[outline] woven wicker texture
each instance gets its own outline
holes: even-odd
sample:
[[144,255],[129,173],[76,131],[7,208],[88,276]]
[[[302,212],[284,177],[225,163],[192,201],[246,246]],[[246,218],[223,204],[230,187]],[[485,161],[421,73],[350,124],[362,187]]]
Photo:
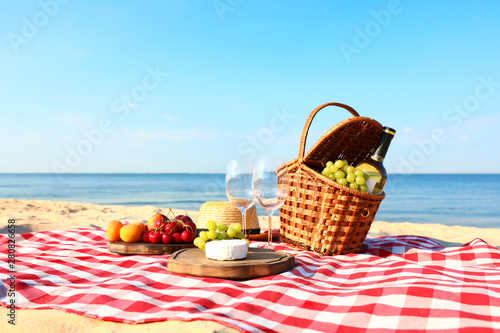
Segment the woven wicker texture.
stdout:
[[[197,228],[204,229],[206,228],[206,224],[210,219],[218,223],[223,222],[229,226],[232,223],[242,223],[242,215],[241,211],[228,201],[210,201],[205,203],[200,207],[200,211],[197,223]],[[246,223],[247,229],[258,229],[260,230],[256,207],[254,205],[246,211]]]
[[[290,185],[290,190],[287,199],[280,210],[280,236],[282,241],[301,249],[314,251],[323,255],[345,254],[359,251],[364,241],[385,194],[375,195],[361,192],[339,184],[322,175],[321,171],[328,161],[334,161],[338,159],[347,159],[351,165],[355,165],[370,156],[374,151],[379,138],[382,132],[382,125],[373,119],[359,116],[357,112],[349,106],[338,103],[326,103],[312,111],[305,124],[300,143],[298,158],[286,163]],[[313,146],[308,153],[304,155],[308,131],[314,117],[318,112],[328,106],[336,106],[347,110],[354,116],[337,124],[321,137]]]

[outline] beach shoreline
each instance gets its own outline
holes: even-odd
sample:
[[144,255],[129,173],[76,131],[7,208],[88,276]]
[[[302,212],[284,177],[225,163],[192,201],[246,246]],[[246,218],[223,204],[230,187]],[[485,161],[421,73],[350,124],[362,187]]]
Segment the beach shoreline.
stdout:
[[[8,219],[15,219],[16,234],[32,232],[55,230],[63,230],[81,227],[93,227],[105,229],[110,220],[119,220],[123,222],[145,222],[155,213],[169,214],[169,208],[162,208],[154,206],[125,206],[45,200],[11,199],[0,199],[0,233],[7,233]],[[491,245],[500,248],[500,229],[459,226],[450,226],[437,223],[424,224],[405,222],[391,222],[374,220],[367,238],[386,236],[405,235],[425,236],[434,239],[446,247],[459,246],[466,244],[476,238],[480,238]],[[176,215],[182,214],[190,216],[197,223],[199,212],[197,211],[171,208]],[[262,230],[267,230],[267,216],[259,216],[259,224]],[[273,229],[279,229],[279,216],[273,216]]]

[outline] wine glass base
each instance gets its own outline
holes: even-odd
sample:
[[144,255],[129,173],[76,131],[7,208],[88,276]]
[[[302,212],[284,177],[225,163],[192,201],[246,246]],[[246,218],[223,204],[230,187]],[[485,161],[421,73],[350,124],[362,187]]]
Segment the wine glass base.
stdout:
[[266,240],[265,244],[262,245],[261,248],[273,250],[274,249],[274,245],[273,243],[269,244]]

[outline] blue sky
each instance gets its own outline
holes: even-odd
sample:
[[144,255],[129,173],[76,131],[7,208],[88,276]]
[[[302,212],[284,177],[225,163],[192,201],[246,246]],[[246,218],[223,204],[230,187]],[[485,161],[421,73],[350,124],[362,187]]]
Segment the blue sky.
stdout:
[[[385,162],[390,173],[500,173],[500,48],[497,18],[500,8],[498,1],[283,1],[218,0],[212,1],[78,1],[60,0],[0,2],[0,25],[0,106],[1,172],[224,172],[228,159],[266,155],[281,155],[288,160],[297,157],[301,132],[310,110],[326,102],[340,102],[352,106],[362,115],[371,117],[398,130]],[[313,143],[327,130],[349,115],[340,109],[328,108],[319,114],[311,129],[308,143]]]

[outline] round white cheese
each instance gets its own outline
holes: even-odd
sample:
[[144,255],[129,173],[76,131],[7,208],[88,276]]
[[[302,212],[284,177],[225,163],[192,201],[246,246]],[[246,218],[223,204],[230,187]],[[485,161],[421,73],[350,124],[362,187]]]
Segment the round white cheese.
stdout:
[[229,240],[211,241],[206,244],[205,249],[206,257],[210,259],[219,260],[232,260],[243,259],[247,257],[248,247],[248,242],[244,240],[235,239]]

